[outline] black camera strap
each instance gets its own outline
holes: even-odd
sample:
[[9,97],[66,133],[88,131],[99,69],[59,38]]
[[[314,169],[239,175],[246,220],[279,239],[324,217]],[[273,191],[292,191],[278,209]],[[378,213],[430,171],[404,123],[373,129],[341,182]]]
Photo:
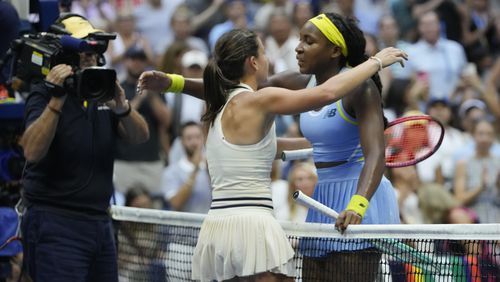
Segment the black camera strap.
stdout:
[[67,94],[66,90],[62,87],[46,80],[44,80],[45,87],[46,86],[49,90],[50,94],[54,97],[61,97],[66,95]]

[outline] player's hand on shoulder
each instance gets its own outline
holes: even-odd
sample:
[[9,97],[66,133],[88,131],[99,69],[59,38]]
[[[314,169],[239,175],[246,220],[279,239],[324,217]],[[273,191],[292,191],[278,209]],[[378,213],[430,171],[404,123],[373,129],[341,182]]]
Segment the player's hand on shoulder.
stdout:
[[408,54],[402,50],[397,48],[391,47],[387,47],[382,50],[375,55],[374,57],[378,58],[382,62],[382,66],[385,67],[389,66],[395,63],[400,63],[403,68],[404,66],[404,61],[409,59],[408,58]]

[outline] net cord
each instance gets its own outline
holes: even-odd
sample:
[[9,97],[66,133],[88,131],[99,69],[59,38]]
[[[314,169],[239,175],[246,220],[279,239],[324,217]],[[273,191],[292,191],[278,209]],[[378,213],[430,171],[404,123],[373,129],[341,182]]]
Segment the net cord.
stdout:
[[[457,240],[500,240],[500,224],[422,224],[414,225],[410,224],[374,225],[352,225],[341,235],[332,224],[306,223],[297,223],[285,221],[279,221],[287,235],[296,236],[319,238],[360,239],[434,239]],[[206,215],[202,214],[134,208],[130,207],[113,206],[109,209],[113,220],[139,222],[157,224],[165,224],[177,226],[200,227]]]

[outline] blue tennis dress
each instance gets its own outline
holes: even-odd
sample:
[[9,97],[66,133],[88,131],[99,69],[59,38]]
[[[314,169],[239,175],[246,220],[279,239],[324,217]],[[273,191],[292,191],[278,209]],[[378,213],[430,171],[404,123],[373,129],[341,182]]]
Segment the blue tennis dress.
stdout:
[[[318,181],[314,191],[313,198],[340,213],[346,208],[351,198],[356,192],[359,177],[364,164],[364,158],[361,146],[357,121],[346,112],[342,105],[342,99],[325,107],[318,111],[309,111],[300,115],[300,125],[303,135],[309,140],[313,147],[313,154],[314,162],[324,162],[347,161],[347,163],[334,167],[317,169]],[[398,205],[394,189],[388,179],[383,176],[381,182],[371,200],[366,213],[361,224],[400,224]],[[324,244],[326,242],[312,241],[307,243],[320,244],[316,246],[308,246],[315,251],[311,256],[323,256],[332,251],[361,249],[367,246],[349,244],[342,246],[338,244]],[[335,220],[313,209],[309,209],[306,222],[330,223],[334,224]]]

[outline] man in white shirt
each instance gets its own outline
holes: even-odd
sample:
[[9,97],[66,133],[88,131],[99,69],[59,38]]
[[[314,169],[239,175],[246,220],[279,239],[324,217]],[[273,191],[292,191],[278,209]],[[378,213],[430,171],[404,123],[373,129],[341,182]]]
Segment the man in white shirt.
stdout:
[[147,0],[134,10],[134,14],[138,31],[148,40],[151,45],[156,56],[161,56],[168,47],[168,43],[172,41],[174,35],[171,26],[171,18],[177,6],[183,3],[185,0]]
[[460,79],[463,69],[467,63],[464,49],[459,43],[441,37],[440,23],[438,16],[433,10],[426,13],[419,18],[418,29],[421,39],[416,43],[408,47],[407,52],[412,59],[408,61],[406,76],[408,78],[413,75],[425,75],[429,80],[429,90],[430,98],[449,98],[455,89]]
[[292,32],[292,24],[291,20],[285,12],[281,9],[275,11],[270,15],[269,22],[270,23],[267,29],[269,36],[265,39],[266,53],[270,61],[274,68],[274,73],[277,73],[289,70],[290,71],[299,71],[298,62],[297,62],[295,49],[299,43],[299,39],[297,35]]
[[171,163],[164,171],[162,177],[162,188],[166,199],[169,203],[172,210],[187,212],[203,213],[207,213],[210,208],[211,200],[211,186],[207,168],[206,166],[203,146],[204,142],[204,137],[202,128],[199,123],[192,122],[188,122],[182,125],[180,137],[182,145],[187,155],[183,157],[176,162]]

